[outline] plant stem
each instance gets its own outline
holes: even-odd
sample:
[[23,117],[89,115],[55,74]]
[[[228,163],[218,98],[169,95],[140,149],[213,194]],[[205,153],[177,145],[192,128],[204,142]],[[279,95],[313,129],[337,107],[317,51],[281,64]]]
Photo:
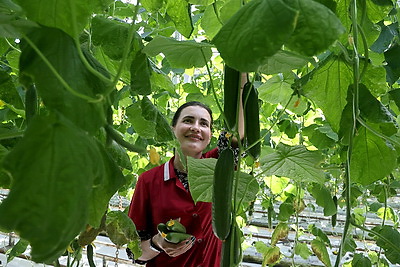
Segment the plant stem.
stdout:
[[377,131],[371,127],[359,116],[357,116],[357,121],[368,130],[370,131],[377,136],[381,137],[382,138],[387,141],[391,142],[398,146],[400,146],[400,142]]
[[353,27],[353,47],[354,51],[353,60],[353,72],[354,88],[352,102],[352,124],[347,155],[347,160],[345,171],[345,188],[346,210],[346,217],[345,224],[343,230],[342,238],[338,254],[336,258],[335,267],[339,267],[343,253],[343,249],[347,238],[348,232],[350,226],[351,214],[351,205],[350,201],[351,197],[351,172],[350,168],[351,164],[351,154],[352,156],[354,138],[356,131],[356,127],[357,119],[359,111],[358,106],[359,73],[359,57],[357,48],[358,42],[357,12],[357,0],[352,0],[350,8]]
[[223,111],[223,109],[218,99],[215,89],[211,73],[210,69],[208,65],[207,60],[205,56],[204,52],[201,48],[201,51],[203,58],[205,62],[205,64],[210,81],[210,84],[214,99],[220,112],[220,113],[225,121],[226,121],[226,117]]
[[146,149],[132,144],[124,140],[122,136],[111,126],[106,124],[105,129],[108,135],[109,134],[112,139],[120,145],[124,147],[130,151],[140,153],[147,153]]

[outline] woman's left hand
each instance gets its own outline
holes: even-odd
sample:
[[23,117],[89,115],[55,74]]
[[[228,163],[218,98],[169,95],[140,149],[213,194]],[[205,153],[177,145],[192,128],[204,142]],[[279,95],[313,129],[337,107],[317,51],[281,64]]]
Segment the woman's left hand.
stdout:
[[172,243],[167,241],[159,234],[153,236],[153,243],[159,247],[164,250],[165,253],[171,257],[175,257],[183,254],[190,249],[193,245],[195,241],[195,237],[193,236],[192,236],[185,240],[177,244]]

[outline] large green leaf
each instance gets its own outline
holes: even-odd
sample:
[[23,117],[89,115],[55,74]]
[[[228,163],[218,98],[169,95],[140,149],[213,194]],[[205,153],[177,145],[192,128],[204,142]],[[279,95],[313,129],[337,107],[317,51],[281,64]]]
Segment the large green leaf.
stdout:
[[71,0],[62,1],[56,0],[39,1],[33,0],[15,0],[24,10],[28,18],[40,24],[45,26],[58,28],[74,37],[80,33],[86,25],[90,16],[95,11],[104,9],[113,1],[109,0],[93,0],[89,1]]
[[385,68],[387,72],[387,80],[390,85],[394,84],[399,78],[400,76],[400,63],[398,59],[400,55],[400,44],[396,44],[392,46],[389,49],[384,52],[385,58],[386,63]]
[[140,243],[140,239],[135,226],[132,220],[124,213],[120,211],[112,211],[107,214],[106,222],[106,226],[107,234],[112,242],[118,247],[122,247],[122,246],[127,244],[128,248],[130,248],[134,255],[136,259],[140,257],[141,253]]
[[[65,88],[63,84],[48,67],[48,66],[29,44],[24,39],[21,44],[20,71],[25,74],[33,76],[38,92],[44,103],[49,109],[58,111],[68,118],[80,127],[90,132],[96,132],[105,122],[105,106],[104,101],[92,101],[73,94]],[[97,77],[87,70],[78,54],[78,52],[71,37],[60,30],[42,27],[32,32],[29,36],[30,39],[47,59],[54,69],[69,86],[73,90],[77,93],[93,99],[98,98],[98,94],[102,94],[108,89],[108,85],[104,83]],[[101,65],[88,53],[87,58],[94,68],[99,69],[97,65]]]
[[[195,159],[188,156],[188,177],[190,186],[190,190],[193,200],[196,202],[200,201],[205,202],[212,202],[212,190],[214,175],[214,171],[217,159],[212,158],[202,159]],[[246,205],[250,202],[253,201],[259,189],[258,181],[252,176],[248,174],[241,172],[240,174],[238,190],[237,195],[237,201],[239,201],[243,198],[242,203]]]
[[126,181],[122,173],[120,168],[114,160],[100,143],[96,142],[99,153],[97,156],[96,163],[101,174],[93,181],[92,192],[90,196],[88,210],[88,223],[95,228],[97,228],[100,226],[101,220],[108,208],[108,205],[111,198],[117,191],[120,188],[126,183]]
[[259,98],[263,100],[272,104],[280,104],[285,105],[290,98],[293,93],[291,86],[294,79],[292,74],[279,74],[274,76],[268,80],[258,88]]
[[145,119],[149,121],[153,121],[155,124],[155,129],[156,133],[155,140],[159,142],[163,142],[170,141],[174,139],[174,135],[170,126],[168,122],[164,116],[150,100],[146,97],[144,97],[141,102],[142,114]]
[[[400,264],[400,255],[399,251],[400,243],[400,234],[397,230],[390,226],[379,226],[374,228],[375,231],[379,233],[382,237],[376,237],[377,243],[378,246],[384,249],[386,258],[393,264]],[[388,243],[390,242],[391,244]]]
[[303,146],[291,146],[280,143],[276,148],[274,152],[265,156],[260,159],[261,167],[265,175],[274,175],[287,177],[300,182],[309,182],[324,183],[325,177],[323,170],[318,166],[322,161],[322,157],[318,151],[309,151]]
[[393,148],[389,147],[383,139],[370,132],[365,127],[361,127],[354,139],[353,151],[351,157],[351,162],[350,166],[352,181],[365,185],[367,185],[384,178],[392,172],[396,165],[397,154]]
[[367,120],[373,123],[394,123],[395,119],[387,107],[382,104],[379,100],[375,98],[364,84],[359,84],[359,107],[361,115]]
[[318,184],[314,184],[311,188],[310,192],[315,199],[317,204],[324,209],[324,216],[331,216],[337,213],[337,208],[334,202],[333,201],[331,193],[328,189],[328,188],[323,185]]
[[188,2],[187,0],[166,0],[167,5],[166,6],[166,10],[168,15],[172,20],[174,23],[176,28],[181,34],[187,38],[189,38],[193,30],[192,20],[191,13],[191,6]]
[[24,19],[23,19],[18,16],[14,14],[0,14],[0,35],[1,37],[10,38],[20,38],[33,27],[37,27],[37,24],[31,21]]
[[4,160],[4,166],[12,175],[13,181],[9,195],[0,206],[0,224],[3,229],[16,231],[23,238],[29,241],[32,247],[32,260],[39,262],[52,262],[62,254],[70,242],[86,225],[88,214],[87,204],[91,194],[93,181],[104,175],[96,160],[100,152],[93,139],[77,127],[65,120],[60,120],[58,116],[50,117],[37,117],[32,121],[23,138]]
[[212,56],[211,45],[207,43],[200,43],[193,41],[179,41],[175,39],[160,36],[156,36],[142,51],[150,56],[155,56],[160,53],[163,53],[171,65],[172,66],[178,68],[184,68],[201,67],[205,66]]
[[222,26],[222,25],[217,16],[215,12],[215,10],[214,5],[210,5],[205,9],[204,14],[200,23],[202,28],[204,29],[206,36],[210,39],[214,38],[214,37],[218,32]]
[[151,83],[152,69],[148,58],[146,54],[139,50],[136,54],[131,64],[130,70],[131,74],[131,91],[135,93],[133,94],[147,95],[151,94],[152,90]]
[[339,126],[342,112],[347,103],[346,99],[347,95],[348,87],[353,81],[352,69],[342,61],[336,58],[329,58],[326,63],[317,68],[311,77],[311,79],[304,85],[303,90],[304,94],[312,100],[322,109],[327,120],[330,124],[335,132],[339,131]]
[[288,39],[293,32],[298,14],[298,12],[285,4],[282,0],[253,0],[245,5],[229,19],[214,38],[212,42],[215,44],[225,62],[230,66],[243,72],[257,71],[258,67],[266,63],[267,58],[275,54]]
[[290,72],[295,69],[298,69],[306,65],[311,59],[307,57],[288,51],[280,50],[272,56],[265,59],[264,65],[260,67],[259,71],[266,74],[272,74]]
[[313,0],[298,0],[296,1],[286,1],[287,4],[293,8],[300,11],[296,24],[295,30],[286,44],[288,48],[307,56],[312,56],[324,51],[342,34],[343,34],[345,30],[339,19],[336,16],[329,8]]
[[164,1],[162,0],[143,0],[140,2],[146,10],[150,12],[154,11],[158,11],[162,6]]
[[151,120],[147,120],[142,116],[143,111],[141,107],[140,102],[136,102],[130,106],[126,109],[126,113],[128,121],[131,123],[136,133],[138,134],[142,137],[147,139],[154,138],[156,134],[156,133],[155,129],[156,125],[155,121]]
[[92,35],[93,44],[97,45],[101,45],[106,55],[115,60],[119,60],[122,58],[123,54],[128,38],[129,24],[120,22],[113,20],[108,19],[98,16],[97,16],[92,19],[91,25]]

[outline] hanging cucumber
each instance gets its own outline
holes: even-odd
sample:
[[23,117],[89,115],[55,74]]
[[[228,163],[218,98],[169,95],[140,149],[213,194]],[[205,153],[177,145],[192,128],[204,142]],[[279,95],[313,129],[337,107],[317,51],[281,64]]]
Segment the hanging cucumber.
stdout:
[[236,127],[237,108],[238,106],[239,94],[241,78],[241,73],[238,71],[226,65],[225,64],[224,71],[224,112],[226,120],[226,126],[229,131],[235,131]]
[[234,168],[234,155],[232,149],[228,148],[221,152],[218,159],[215,167],[214,174],[212,204],[212,224],[214,233],[219,239],[224,240],[228,237],[230,231],[232,218],[232,194],[233,190]]
[[236,222],[233,222],[233,223],[231,227],[230,233],[228,237],[222,245],[222,254],[220,267],[232,267],[239,266],[240,263],[242,259],[241,237],[242,235],[241,231],[238,226]]
[[[336,212],[336,213],[332,215],[331,220],[332,227],[335,227],[337,222],[337,211]],[[337,210],[338,202],[337,196],[335,194],[332,199],[334,203],[335,207],[336,205],[336,210]]]
[[[243,91],[243,100],[245,119],[245,133],[247,140],[247,144],[251,145],[260,140],[260,129],[259,114],[258,93],[251,82],[247,82],[244,86]],[[247,151],[250,156],[255,160],[260,156],[261,150],[261,144],[262,143],[258,142]]]

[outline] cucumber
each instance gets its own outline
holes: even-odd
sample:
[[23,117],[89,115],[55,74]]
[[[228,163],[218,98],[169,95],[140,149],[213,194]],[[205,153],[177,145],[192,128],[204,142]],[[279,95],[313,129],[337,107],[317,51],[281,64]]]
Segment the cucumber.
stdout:
[[243,91],[243,99],[245,126],[245,134],[247,141],[248,146],[255,143],[257,143],[247,150],[248,154],[256,161],[260,155],[261,151],[261,143],[259,142],[260,136],[259,108],[258,99],[258,93],[251,82],[247,82],[244,86]]
[[224,240],[228,237],[230,231],[232,218],[232,195],[233,191],[234,169],[234,155],[232,149],[228,148],[222,151],[218,159],[215,167],[214,174],[212,202],[212,225],[214,233],[219,239]]
[[239,266],[240,263],[242,259],[241,237],[242,235],[241,231],[238,226],[236,222],[235,221],[232,225],[230,233],[228,237],[222,245],[222,254],[220,266],[223,267],[232,267]]
[[226,65],[225,64],[224,71],[224,111],[226,127],[230,131],[234,131],[237,127],[237,110],[238,106],[239,94],[241,79],[241,73],[238,71]]
[[[337,212],[331,216],[331,221],[332,227],[335,227],[337,223]],[[334,204],[336,207],[337,209],[338,204],[338,200],[336,194],[335,197],[334,195],[332,199],[334,203]]]
[[167,227],[169,231],[184,233],[186,233],[186,229],[184,225],[182,225],[178,220],[174,220],[170,219],[166,224],[166,228]]
[[171,243],[177,244],[185,240],[186,240],[192,236],[189,234],[177,232],[170,232],[166,234],[165,239],[167,241]]

